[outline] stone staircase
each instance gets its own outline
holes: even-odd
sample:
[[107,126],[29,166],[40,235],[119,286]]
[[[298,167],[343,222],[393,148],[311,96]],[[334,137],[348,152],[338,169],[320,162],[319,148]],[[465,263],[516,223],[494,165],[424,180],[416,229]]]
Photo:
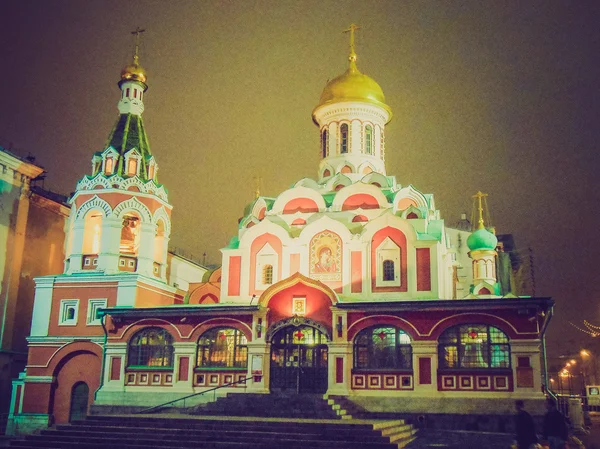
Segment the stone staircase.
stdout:
[[125,416],[90,416],[84,420],[42,431],[38,434],[11,441],[9,447],[28,448],[82,448],[96,449],[206,448],[222,449],[231,448],[297,449],[316,448],[360,449],[390,449],[404,446],[397,443],[390,443],[390,437],[381,433],[389,433],[397,423],[389,422],[374,423],[364,422],[352,423],[340,420],[279,419],[271,418],[225,417],[179,417],[147,415]]
[[97,449],[146,448],[225,448],[306,449],[306,447],[348,449],[390,449],[402,448],[415,439],[416,430],[402,420],[353,419],[336,404],[321,395],[231,393],[215,402],[188,409],[166,409],[156,414],[134,415],[129,414],[113,415],[91,415],[85,420],[57,426],[23,438],[12,440],[9,447],[30,448],[86,448]]
[[226,396],[219,398],[215,401],[195,407],[188,412],[192,415],[244,416],[307,419],[340,419],[334,409],[323,399],[323,395],[317,394],[291,394],[279,393],[263,394],[241,393],[230,393]]

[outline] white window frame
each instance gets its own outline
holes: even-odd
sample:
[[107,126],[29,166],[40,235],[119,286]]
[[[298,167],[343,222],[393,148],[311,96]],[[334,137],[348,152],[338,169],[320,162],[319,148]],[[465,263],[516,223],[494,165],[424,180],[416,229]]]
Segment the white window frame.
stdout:
[[[278,282],[278,274],[279,270],[278,259],[278,254],[269,243],[266,243],[256,255],[255,290],[264,290],[277,282]],[[263,284],[263,270],[265,265],[272,265],[273,269],[272,276],[272,284]]]
[[[60,302],[59,316],[59,320],[58,324],[61,326],[77,326],[79,307],[79,299],[62,299]],[[74,308],[74,317],[71,319],[68,318],[68,311],[72,308]]]
[[[376,248],[376,287],[397,287],[401,286],[401,248],[389,237],[388,237]],[[386,260],[390,260],[394,262],[394,279],[389,281],[384,280],[383,262]]]
[[88,300],[87,319],[86,323],[88,326],[93,325],[101,325],[101,319],[96,318],[97,310],[101,308],[106,308],[107,304],[107,298],[97,298]]

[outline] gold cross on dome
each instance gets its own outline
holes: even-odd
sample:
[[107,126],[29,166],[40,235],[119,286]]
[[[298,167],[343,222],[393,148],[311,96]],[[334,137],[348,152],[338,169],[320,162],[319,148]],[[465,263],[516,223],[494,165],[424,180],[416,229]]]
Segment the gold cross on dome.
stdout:
[[356,60],[355,45],[355,31],[361,28],[359,27],[353,23],[352,23],[349,28],[349,29],[342,31],[345,33],[350,33],[350,54],[349,58],[352,60]]
[[143,29],[142,29],[138,26],[135,31],[132,31],[131,34],[135,35],[135,45],[134,62],[138,64],[139,54],[139,49],[140,37],[141,33],[145,32],[147,30]]
[[479,191],[472,197],[478,199],[478,208],[479,214],[478,227],[479,229],[483,229],[484,227],[483,214],[482,199],[488,196],[488,194],[485,194],[480,191]]

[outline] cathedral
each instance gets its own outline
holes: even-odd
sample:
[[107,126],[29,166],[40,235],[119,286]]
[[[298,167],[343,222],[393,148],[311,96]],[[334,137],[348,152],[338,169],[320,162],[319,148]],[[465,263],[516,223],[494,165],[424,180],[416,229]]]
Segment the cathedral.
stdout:
[[26,368],[13,383],[8,431],[24,433],[85,416],[91,406],[144,408],[218,387],[217,394],[285,392],[342,396],[368,411],[404,413],[510,413],[515,398],[543,402],[546,373],[543,354],[544,333],[552,315],[552,299],[519,295],[502,282],[498,262],[502,244],[484,221],[482,202],[485,195],[477,192],[478,220],[474,230],[447,227],[431,194],[403,184],[387,173],[385,129],[393,114],[378,83],[358,69],[352,25],[347,70],[327,83],[312,113],[320,155],[316,178],[302,178],[274,198],[259,195],[245,207],[236,234],[222,251],[221,266],[212,270],[168,252],[172,209],[166,188],[158,182],[159,163],[150,150],[142,116],[149,81],[137,54],[120,75],[119,116],[102,150],[91,154],[91,171],[81,178],[72,197],[65,240],[65,266],[61,274],[37,277]]

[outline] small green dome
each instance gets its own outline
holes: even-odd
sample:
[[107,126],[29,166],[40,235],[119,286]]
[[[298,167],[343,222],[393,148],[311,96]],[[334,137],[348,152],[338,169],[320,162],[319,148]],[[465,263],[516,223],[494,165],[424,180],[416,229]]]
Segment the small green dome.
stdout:
[[467,240],[467,245],[471,251],[480,250],[495,250],[498,241],[496,236],[492,233],[488,231],[484,228],[479,229],[470,235]]

